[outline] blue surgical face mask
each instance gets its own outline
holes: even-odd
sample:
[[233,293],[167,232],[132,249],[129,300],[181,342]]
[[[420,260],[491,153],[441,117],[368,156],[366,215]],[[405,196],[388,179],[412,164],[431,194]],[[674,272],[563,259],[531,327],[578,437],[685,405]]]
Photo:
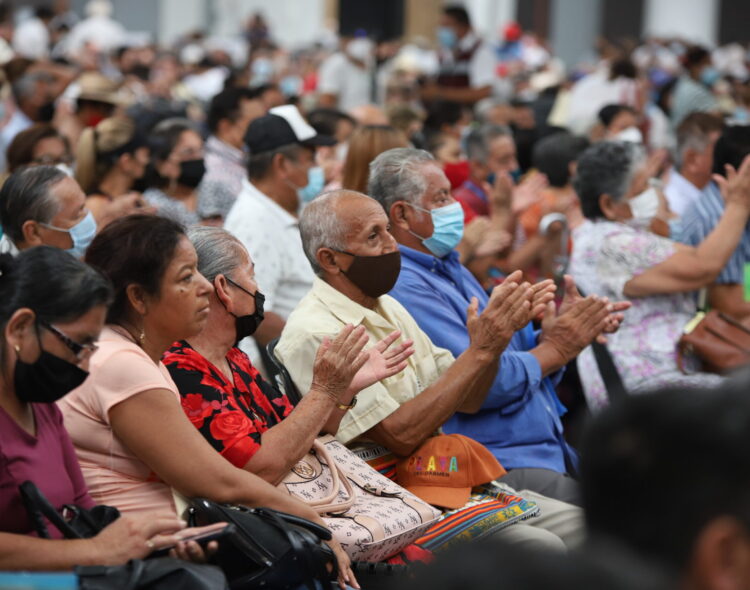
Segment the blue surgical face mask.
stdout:
[[458,40],[456,32],[452,28],[443,26],[437,29],[437,38],[440,45],[445,48],[449,49],[453,49],[456,45]]
[[298,195],[301,203],[308,203],[321,193],[325,185],[325,181],[324,172],[322,168],[318,166],[313,166],[308,171],[308,184],[303,188],[298,190]]
[[715,67],[711,66],[705,66],[701,72],[700,78],[703,83],[708,86],[711,87],[721,78],[721,74]]
[[453,251],[462,239],[464,227],[464,213],[460,203],[456,202],[437,209],[428,210],[412,204],[410,205],[416,209],[429,213],[431,216],[434,229],[431,237],[424,238],[415,233],[410,231],[415,236],[421,239],[424,246],[437,257],[441,258]]
[[60,228],[49,224],[40,224],[50,229],[68,233],[73,241],[73,246],[66,251],[78,259],[83,258],[86,250],[96,235],[97,225],[93,214],[89,211],[83,219],[71,228],[67,229]]

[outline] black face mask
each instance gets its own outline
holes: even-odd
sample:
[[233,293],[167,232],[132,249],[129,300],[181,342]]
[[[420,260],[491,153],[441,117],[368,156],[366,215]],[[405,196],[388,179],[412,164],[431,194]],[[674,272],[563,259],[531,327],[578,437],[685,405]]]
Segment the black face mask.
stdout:
[[228,312],[235,317],[236,335],[236,343],[238,343],[243,339],[254,334],[264,318],[264,308],[265,296],[258,290],[253,294],[243,287],[227,277],[225,277],[228,282],[237,288],[243,291],[254,298],[255,304],[255,313],[242,316],[238,316],[232,312]]
[[344,251],[340,252],[355,258],[347,271],[342,271],[346,277],[366,295],[372,298],[377,298],[389,292],[395,285],[399,275],[401,266],[401,258],[399,249],[391,253],[375,256],[360,256]]
[[192,188],[196,188],[200,183],[206,171],[205,164],[203,159],[182,161],[180,164],[180,174],[177,180],[179,184]]
[[27,363],[18,358],[15,367],[14,382],[16,395],[21,402],[53,403],[60,399],[68,393],[82,384],[90,374],[77,366],[42,349],[40,356],[34,363]]
[[50,122],[54,118],[55,112],[55,101],[49,101],[38,108],[37,113],[37,117],[36,122]]

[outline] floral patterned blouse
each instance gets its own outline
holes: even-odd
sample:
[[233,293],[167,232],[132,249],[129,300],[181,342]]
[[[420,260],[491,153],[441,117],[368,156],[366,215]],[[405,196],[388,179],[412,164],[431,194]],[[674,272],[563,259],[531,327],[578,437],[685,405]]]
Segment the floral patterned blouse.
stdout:
[[[720,376],[703,373],[683,374],[677,366],[677,344],[685,325],[697,314],[695,293],[675,293],[635,298],[631,299],[632,307],[624,313],[624,319],[618,332],[608,336],[608,347],[625,386],[633,394],[667,385],[710,386],[722,381]],[[613,300],[625,299],[623,291],[628,281],[672,256],[676,248],[674,242],[646,230],[622,223],[600,220],[586,222],[574,231],[573,248],[569,272],[584,293],[605,296]],[[594,409],[604,406],[608,401],[604,385],[591,349],[587,348],[578,358],[579,374],[589,406]]]
[[193,424],[216,450],[235,466],[242,468],[260,448],[262,434],[285,418],[294,408],[287,397],[265,381],[245,353],[237,348],[231,348],[226,358],[232,372],[231,381],[216,367],[195,350],[185,340],[174,344],[164,356],[163,361],[179,390],[183,410]]

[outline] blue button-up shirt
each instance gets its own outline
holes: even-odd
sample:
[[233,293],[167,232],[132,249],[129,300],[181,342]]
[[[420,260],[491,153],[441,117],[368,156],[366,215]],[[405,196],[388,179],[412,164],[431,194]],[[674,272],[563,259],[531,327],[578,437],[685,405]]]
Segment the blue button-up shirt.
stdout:
[[[537,335],[530,324],[514,335],[500,359],[499,370],[480,411],[475,414],[457,413],[442,427],[446,433],[461,433],[485,445],[506,468],[543,468],[565,473],[567,464],[577,464],[576,452],[565,442],[560,417],[565,411],[554,390],[562,371],[543,379],[539,363],[529,350],[537,345]],[[469,271],[461,265],[456,251],[441,259],[400,245],[402,257],[402,268],[396,285],[390,294],[404,306],[436,345],[448,349],[457,357],[469,347],[470,339],[466,326],[467,310],[472,297],[478,297],[480,313],[488,303],[488,295]]]

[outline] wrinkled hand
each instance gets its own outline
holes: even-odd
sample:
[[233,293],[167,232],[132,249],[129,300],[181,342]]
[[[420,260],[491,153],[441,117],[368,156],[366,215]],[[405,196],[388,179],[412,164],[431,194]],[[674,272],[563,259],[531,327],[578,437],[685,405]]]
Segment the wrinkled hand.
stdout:
[[97,535],[90,540],[98,554],[96,563],[102,565],[119,565],[125,563],[131,559],[142,559],[152,552],[155,548],[176,545],[179,540],[172,534],[186,527],[185,522],[172,515],[161,513],[152,513],[136,517],[122,516],[106,527]]
[[491,220],[485,216],[477,216],[465,225],[461,242],[465,245],[467,253],[472,254],[483,239],[485,235],[491,228]]
[[531,317],[533,319],[546,310],[548,303],[554,300],[557,289],[556,285],[552,279],[548,279],[532,285],[532,299],[531,301],[533,310],[534,308],[538,312]]
[[726,202],[736,202],[744,206],[745,208],[750,209],[750,155],[746,156],[741,165],[739,171],[735,170],[733,166],[727,164],[725,167],[726,173],[726,178],[717,174],[712,177],[718,185]]
[[355,588],[360,588],[355,576],[351,568],[351,561],[349,557],[338,542],[334,538],[329,541],[326,541],[333,551],[338,567],[338,583],[341,590],[345,590],[347,584]]
[[[557,315],[551,315],[546,313],[542,323],[542,332],[551,330],[559,315],[566,313],[572,306],[583,299],[575,284],[573,278],[569,275],[564,275],[564,296],[559,310]],[[597,342],[604,344],[606,343],[606,337],[604,334],[617,332],[624,317],[623,312],[631,307],[630,301],[620,301],[618,302],[608,302],[607,307],[609,314],[604,328],[600,334],[596,337]]]
[[467,326],[471,345],[475,350],[490,354],[493,358],[499,355],[504,351],[515,332],[527,324],[531,317],[533,290],[528,283],[519,283],[522,276],[521,271],[516,271],[507,277],[502,284],[494,288],[486,307],[482,314],[478,315],[478,300],[474,296],[467,311]]
[[585,298],[581,298],[568,306],[566,311],[555,316],[555,306],[553,302],[548,303],[542,323],[542,342],[552,347],[559,357],[560,367],[571,361],[587,346],[603,332],[608,324],[610,312],[608,299],[592,295]]
[[348,323],[334,339],[324,338],[318,349],[314,363],[312,383],[311,388],[329,395],[334,400],[338,400],[347,391],[354,377],[367,361],[369,357],[368,353],[363,350],[369,339],[363,326],[354,327]]
[[514,215],[520,215],[530,207],[539,202],[543,197],[542,193],[548,186],[547,177],[543,174],[539,173],[535,173],[528,176],[513,190],[512,199],[512,211]]
[[508,232],[502,229],[496,229],[492,228],[486,232],[474,252],[474,257],[494,256],[506,251],[513,244],[513,236]]
[[506,212],[511,208],[514,185],[512,177],[506,172],[501,172],[496,174],[494,184],[484,183],[483,188],[489,197],[490,208],[492,215]]
[[367,361],[353,378],[350,388],[357,393],[375,383],[399,373],[406,368],[408,358],[414,353],[413,340],[406,340],[394,346],[394,344],[401,335],[401,331],[394,331],[365,352],[368,356]]

